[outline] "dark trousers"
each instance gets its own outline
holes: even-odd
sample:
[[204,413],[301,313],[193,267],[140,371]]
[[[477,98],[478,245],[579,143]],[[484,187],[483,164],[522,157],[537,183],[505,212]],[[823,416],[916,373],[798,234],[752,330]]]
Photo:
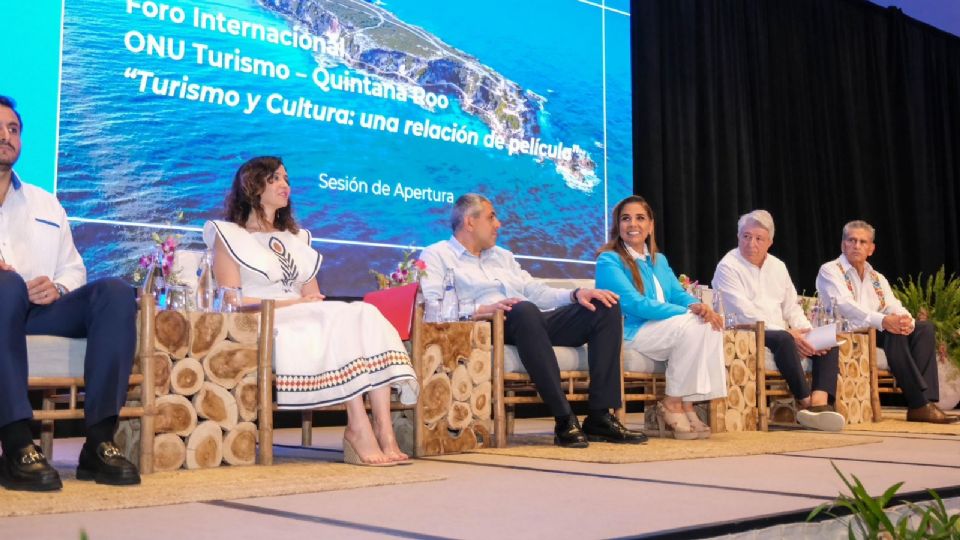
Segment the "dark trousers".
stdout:
[[50,305],[30,304],[24,279],[16,272],[0,271],[0,427],[32,417],[32,411],[27,392],[28,365],[26,335],[51,335],[73,338],[88,338],[84,366],[85,390],[85,423],[89,426],[112,416],[116,416],[125,401],[136,345],[136,303],[133,288],[118,279],[99,280],[72,291]]
[[[788,331],[769,330],[765,331],[765,345],[773,352],[774,360],[778,370],[784,378],[791,392],[798,401],[811,396],[811,389],[808,384],[801,363],[801,357],[793,337]],[[812,357],[812,390],[826,392],[831,403],[835,398],[839,365],[839,347],[833,347],[825,355]]]
[[935,332],[934,325],[928,321],[917,321],[914,331],[908,335],[897,335],[885,331],[877,333],[877,343],[885,352],[889,366],[905,396],[909,408],[923,407],[929,402],[939,401],[939,387]]
[[565,346],[576,347],[587,344],[590,379],[589,398],[589,407],[596,410],[615,408],[621,406],[620,391],[620,350],[622,342],[622,322],[619,304],[609,308],[598,302],[594,302],[597,311],[591,311],[578,304],[571,304],[549,312],[541,312],[533,303],[525,301],[514,305],[510,311],[505,313],[504,342],[516,346],[522,363],[529,374],[543,400],[549,407],[554,416],[565,416],[571,414],[572,410],[564,394],[561,384],[559,367],[552,346]]

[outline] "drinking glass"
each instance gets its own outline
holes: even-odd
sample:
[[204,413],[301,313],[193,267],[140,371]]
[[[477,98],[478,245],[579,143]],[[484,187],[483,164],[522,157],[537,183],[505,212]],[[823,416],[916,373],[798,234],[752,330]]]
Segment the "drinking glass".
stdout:
[[216,306],[217,296],[217,291],[214,287],[210,289],[201,289],[197,291],[195,305],[197,310],[204,312],[214,312],[219,310]]
[[185,285],[168,285],[166,289],[166,304],[164,309],[176,311],[186,311],[190,309],[191,305],[190,301],[191,291],[189,287]]
[[731,311],[724,314],[724,329],[735,329],[738,323],[737,314],[731,310]]
[[429,323],[437,323],[442,322],[441,317],[441,303],[439,299],[426,299],[424,307],[424,322]]
[[472,320],[476,310],[476,304],[474,298],[463,298],[459,300],[458,312],[460,321],[468,321]]
[[243,304],[242,287],[218,287],[215,306],[219,312],[226,313],[236,313]]

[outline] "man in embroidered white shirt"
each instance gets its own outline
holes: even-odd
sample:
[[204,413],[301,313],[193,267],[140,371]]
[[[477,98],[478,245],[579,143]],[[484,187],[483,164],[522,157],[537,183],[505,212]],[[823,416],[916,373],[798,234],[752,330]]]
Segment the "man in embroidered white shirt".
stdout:
[[[489,316],[499,311],[505,312],[504,341],[517,347],[520,358],[543,400],[555,416],[555,444],[565,447],[582,448],[588,446],[588,440],[636,444],[646,441],[644,434],[626,429],[609,410],[620,406],[620,344],[622,340],[622,321],[617,296],[610,291],[580,288],[573,291],[550,287],[533,279],[517,262],[511,252],[495,245],[500,224],[490,201],[481,195],[470,193],[458,198],[451,213],[452,238],[428,246],[419,257],[427,264],[427,277],[420,281],[426,300],[440,300],[443,277],[448,270],[455,271],[455,286],[459,298],[473,298],[477,316]],[[559,367],[552,346],[580,346],[588,343],[588,360],[590,373],[589,414],[581,427],[565,396],[561,385]]]
[[[713,287],[721,296],[724,308],[733,312],[740,323],[765,322],[765,346],[772,351],[776,365],[801,408],[797,415],[797,421],[805,427],[827,431],[838,431],[843,429],[846,420],[830,406],[830,400],[835,396],[839,366],[839,352],[837,347],[818,351],[804,338],[812,327],[798,304],[796,289],[783,262],[768,252],[772,244],[775,229],[772,216],[766,210],[755,210],[742,216],[738,222],[738,247],[727,253],[718,264],[712,283]],[[812,363],[812,389],[806,380],[801,363],[801,355],[809,357]]]
[[63,487],[59,475],[33,443],[29,422],[33,414],[27,391],[28,368],[26,336],[40,334],[87,339],[84,375],[86,385],[84,405],[87,440],[80,453],[76,479],[115,485],[139,484],[138,468],[124,458],[113,442],[119,411],[125,400],[136,344],[136,304],[133,288],[117,279],[105,279],[86,284],[86,270],[74,244],[65,212],[54,195],[20,180],[12,168],[20,156],[23,123],[12,99],[0,95],[0,449],[0,484],[9,489],[31,491],[51,491]]
[[817,279],[817,288],[820,298],[834,305],[834,310],[845,318],[856,328],[874,327],[877,331],[877,345],[885,351],[889,366],[902,390],[908,406],[907,421],[949,423],[957,421],[956,417],[946,415],[931,402],[939,401],[939,388],[934,325],[928,321],[916,322],[894,295],[886,278],[874,270],[867,260],[875,251],[875,229],[865,221],[855,219],[843,227],[840,258],[822,264]]

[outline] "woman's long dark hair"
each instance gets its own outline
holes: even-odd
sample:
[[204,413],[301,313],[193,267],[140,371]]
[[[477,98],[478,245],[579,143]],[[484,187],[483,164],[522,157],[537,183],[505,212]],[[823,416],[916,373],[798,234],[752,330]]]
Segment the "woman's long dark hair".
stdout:
[[655,261],[657,250],[655,239],[655,224],[653,210],[643,197],[636,195],[631,195],[618,203],[613,210],[613,221],[609,235],[610,240],[598,250],[598,254],[608,251],[613,251],[617,253],[630,270],[634,285],[640,293],[644,293],[644,285],[635,260],[628,253],[620,235],[619,226],[621,216],[626,205],[632,203],[638,203],[643,206],[651,223],[650,231],[646,242],[650,256],[651,262]]
[[[260,198],[270,178],[283,164],[281,158],[270,156],[262,156],[251,159],[242,165],[237,171],[230,191],[225,199],[225,219],[244,228],[251,213],[254,212],[262,223],[269,223],[262,206],[260,202]],[[272,225],[276,230],[297,233],[299,228],[293,216],[292,197],[286,206],[277,210]]]

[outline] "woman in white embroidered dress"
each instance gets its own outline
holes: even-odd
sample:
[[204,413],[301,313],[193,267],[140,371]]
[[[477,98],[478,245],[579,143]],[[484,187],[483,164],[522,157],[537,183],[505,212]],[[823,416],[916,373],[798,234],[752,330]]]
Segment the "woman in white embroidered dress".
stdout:
[[[237,172],[226,200],[225,221],[208,221],[204,228],[204,240],[214,251],[214,273],[220,287],[243,287],[244,303],[255,303],[263,299],[276,299],[274,364],[278,405],[285,409],[306,409],[346,403],[348,422],[344,435],[344,460],[349,463],[368,465],[390,465],[410,459],[397,446],[390,415],[390,386],[398,386],[402,403],[416,403],[418,391],[417,381],[408,356],[395,329],[374,306],[360,302],[325,302],[316,279],[322,256],[311,247],[309,232],[299,228],[293,217],[288,174],[280,159],[275,157],[257,157],[243,164]],[[369,394],[374,421],[372,426],[367,416],[362,397],[364,393]]]
[[678,439],[707,438],[711,429],[696,416],[694,402],[724,397],[727,391],[723,351],[722,318],[709,307],[684,291],[664,255],[658,252],[654,236],[654,217],[651,207],[642,197],[633,195],[618,203],[614,209],[609,242],[601,248],[596,269],[596,286],[618,294],[624,318],[624,346],[657,361],[667,361],[665,398],[658,404],[657,413],[663,437],[664,424],[669,429],[668,434]]

